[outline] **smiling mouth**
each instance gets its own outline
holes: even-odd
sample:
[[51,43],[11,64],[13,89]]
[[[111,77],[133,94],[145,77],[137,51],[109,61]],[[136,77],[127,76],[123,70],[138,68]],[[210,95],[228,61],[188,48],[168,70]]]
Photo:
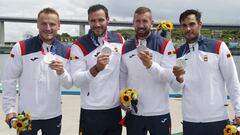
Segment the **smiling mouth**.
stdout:
[[147,31],[143,30],[138,30],[138,33],[145,33]]
[[47,35],[53,35],[53,33],[44,33]]
[[189,32],[184,35],[190,36],[193,35],[193,34]]

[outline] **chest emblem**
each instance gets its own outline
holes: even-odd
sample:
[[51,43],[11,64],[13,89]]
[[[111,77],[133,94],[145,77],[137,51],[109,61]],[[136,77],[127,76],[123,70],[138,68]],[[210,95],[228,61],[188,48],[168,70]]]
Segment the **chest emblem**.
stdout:
[[35,57],[30,59],[32,61],[34,61],[38,59],[38,57]]
[[118,53],[118,48],[114,48],[115,52]]
[[203,59],[206,63],[208,60],[208,56],[206,55],[205,56],[204,54]]
[[227,58],[230,58],[231,56],[231,54],[229,52],[227,55]]

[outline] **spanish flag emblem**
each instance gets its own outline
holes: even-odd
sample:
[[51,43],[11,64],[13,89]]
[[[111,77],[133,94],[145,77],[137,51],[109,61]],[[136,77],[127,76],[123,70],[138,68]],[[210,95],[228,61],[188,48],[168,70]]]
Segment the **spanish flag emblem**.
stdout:
[[117,53],[118,52],[118,48],[114,48],[115,52]]
[[168,55],[176,54],[176,53],[175,49],[174,51],[170,51],[169,50]]
[[229,53],[226,55],[228,59],[229,58],[232,56],[231,53]]
[[208,60],[208,56],[206,55],[204,55],[203,59],[206,63]]
[[80,59],[76,56],[72,56],[71,55],[70,60],[73,60]]
[[10,54],[10,57],[13,58],[16,56],[14,54]]

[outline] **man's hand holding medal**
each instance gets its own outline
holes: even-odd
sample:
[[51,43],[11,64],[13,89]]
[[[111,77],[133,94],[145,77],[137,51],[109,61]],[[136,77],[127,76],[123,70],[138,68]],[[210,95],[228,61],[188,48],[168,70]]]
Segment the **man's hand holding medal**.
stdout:
[[51,52],[50,52],[45,55],[43,60],[44,60],[45,63],[48,64],[51,69],[56,71],[57,74],[60,75],[64,73],[64,66],[62,61],[56,58],[55,51]]
[[185,80],[184,79],[183,75],[185,74],[186,61],[187,60],[183,58],[179,58],[178,60],[177,58],[176,64],[173,68],[173,73],[175,76],[177,81],[181,83]]
[[138,56],[142,62],[144,66],[148,69],[151,67],[152,63],[152,54],[149,49],[148,49],[146,45],[147,45],[147,43],[145,39],[144,40],[140,40],[139,39],[137,48]]

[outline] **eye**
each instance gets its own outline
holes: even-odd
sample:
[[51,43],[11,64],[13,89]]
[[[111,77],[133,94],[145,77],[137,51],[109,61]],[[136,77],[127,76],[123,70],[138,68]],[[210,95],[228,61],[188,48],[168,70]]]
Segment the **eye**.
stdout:
[[106,20],[102,18],[98,20],[100,21],[98,22],[104,22]]
[[191,27],[193,27],[197,24],[193,22],[188,25]]
[[185,24],[181,24],[182,29],[183,28],[186,28],[188,26]]

